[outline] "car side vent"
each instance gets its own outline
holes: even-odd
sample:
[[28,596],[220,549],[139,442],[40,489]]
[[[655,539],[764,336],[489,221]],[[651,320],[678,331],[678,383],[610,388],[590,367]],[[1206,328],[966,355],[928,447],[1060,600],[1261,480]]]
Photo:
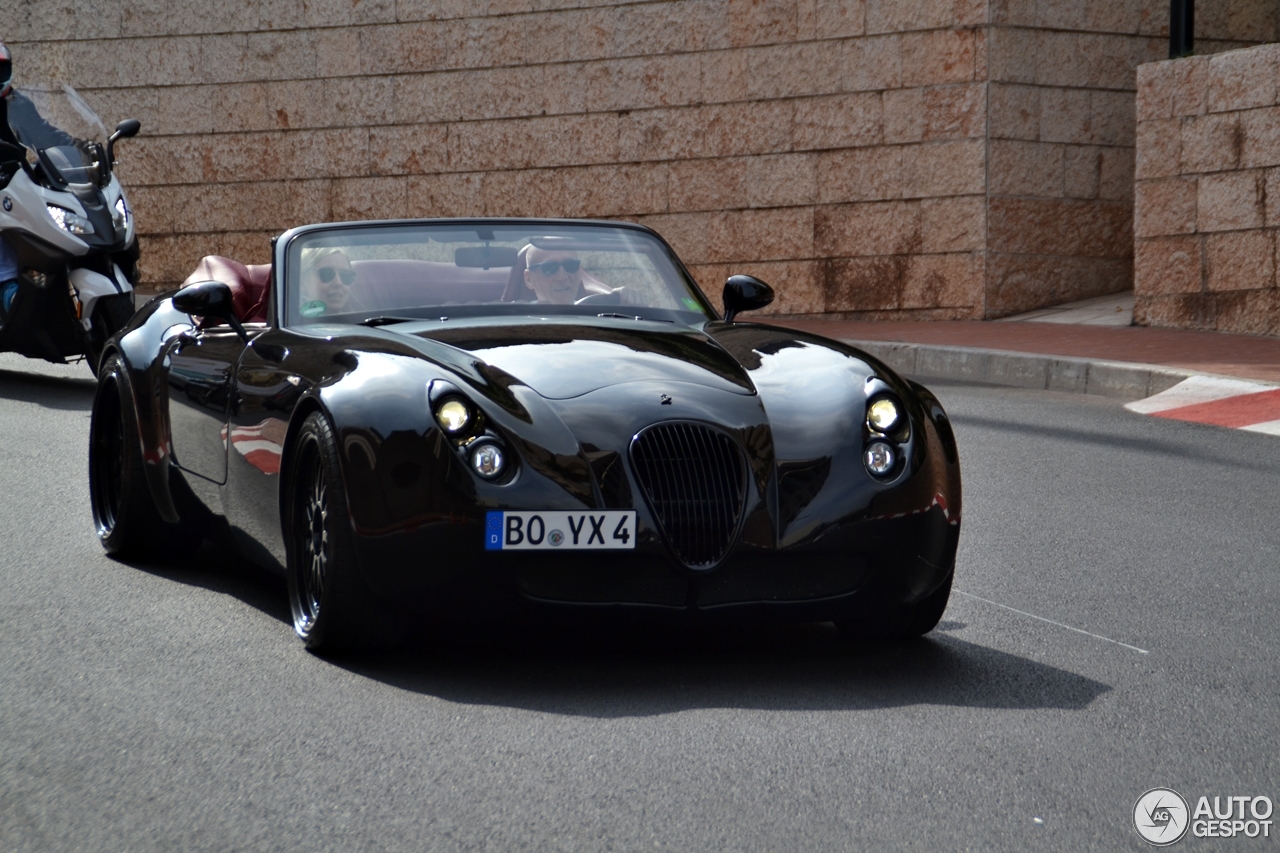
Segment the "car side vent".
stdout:
[[731,545],[744,508],[747,470],[743,454],[737,443],[726,434],[703,425],[677,422],[659,424],[644,429],[632,439],[631,458],[637,480],[668,544],[685,564],[694,568],[710,567],[722,560]]

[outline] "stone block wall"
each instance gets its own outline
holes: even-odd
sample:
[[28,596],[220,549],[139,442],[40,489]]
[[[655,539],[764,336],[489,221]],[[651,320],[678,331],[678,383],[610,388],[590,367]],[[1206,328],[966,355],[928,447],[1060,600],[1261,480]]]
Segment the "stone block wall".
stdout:
[[[984,315],[993,317],[1129,289],[1132,279],[1136,67],[1168,56],[1169,0],[991,0],[987,205],[987,280]],[[1197,52],[1212,53],[1276,38],[1277,5],[1267,0],[1220,0],[1196,5]]]
[[[56,76],[75,85],[110,123],[136,115],[145,129],[117,150],[142,232],[144,280],[156,288],[180,281],[210,251],[257,263],[267,260],[269,237],[292,225],[315,221],[412,216],[485,215],[612,217],[649,223],[669,239],[713,297],[730,272],[751,272],[774,284],[780,296],[769,312],[871,318],[951,319],[992,317],[1127,287],[1130,281],[1135,68],[1166,50],[1168,0],[313,0],[87,0],[79,5],[17,0],[6,31],[20,82]],[[1202,50],[1264,41],[1275,33],[1275,0],[1226,0],[1199,14]]]
[[1274,44],[1212,56],[1198,56],[1146,65],[1139,69],[1137,171],[1135,215],[1135,319],[1139,324],[1262,334],[1280,334],[1280,293],[1277,289],[1275,244],[1280,221],[1280,46]]

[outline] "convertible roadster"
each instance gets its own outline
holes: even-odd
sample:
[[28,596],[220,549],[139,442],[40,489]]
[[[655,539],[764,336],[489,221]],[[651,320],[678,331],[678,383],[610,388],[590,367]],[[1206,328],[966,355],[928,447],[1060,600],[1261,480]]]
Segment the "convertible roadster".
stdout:
[[285,574],[296,634],[314,651],[358,648],[388,625],[587,609],[668,613],[681,617],[830,621],[856,637],[913,637],[934,629],[948,602],[959,533],[961,493],[957,448],[948,418],[935,396],[861,351],[819,336],[738,319],[774,298],[767,284],[744,274],[727,279],[722,317],[666,243],[649,228],[618,222],[498,219],[451,219],[310,225],[287,231],[273,242],[272,265],[252,266],[208,256],[181,289],[155,298],[105,347],[92,417],[89,462],[93,516],[101,543],[113,556],[146,559],[220,533],[251,559]]

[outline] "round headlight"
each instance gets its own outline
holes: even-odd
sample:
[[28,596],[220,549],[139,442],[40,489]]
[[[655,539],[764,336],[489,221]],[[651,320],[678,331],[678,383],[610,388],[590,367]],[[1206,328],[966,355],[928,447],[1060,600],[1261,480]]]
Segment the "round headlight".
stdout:
[[882,397],[871,403],[867,412],[868,424],[875,430],[881,432],[889,432],[899,423],[901,416],[898,406],[893,399]]
[[864,463],[869,471],[875,476],[883,476],[891,472],[897,459],[893,448],[887,443],[878,441],[868,445],[864,452]]
[[456,435],[462,433],[472,424],[472,414],[469,407],[463,402],[457,399],[448,399],[439,404],[434,412],[437,421],[445,432],[451,435]]
[[504,457],[502,451],[497,445],[490,443],[482,443],[471,450],[470,460],[474,471],[483,478],[490,479],[497,477],[504,471]]

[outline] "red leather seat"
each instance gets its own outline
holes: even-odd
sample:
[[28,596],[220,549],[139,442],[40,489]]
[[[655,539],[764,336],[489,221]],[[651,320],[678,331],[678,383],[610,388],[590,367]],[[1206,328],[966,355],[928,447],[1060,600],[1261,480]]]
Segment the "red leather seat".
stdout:
[[267,305],[271,274],[271,265],[245,265],[223,256],[207,256],[201,259],[194,272],[183,282],[183,286],[204,281],[216,281],[226,284],[232,292],[233,308],[238,319],[243,323],[267,322]]

